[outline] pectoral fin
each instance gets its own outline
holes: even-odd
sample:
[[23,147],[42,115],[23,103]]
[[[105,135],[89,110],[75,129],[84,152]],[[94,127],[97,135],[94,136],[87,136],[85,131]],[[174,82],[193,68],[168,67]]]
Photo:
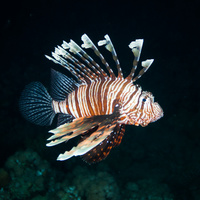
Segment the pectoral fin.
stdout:
[[115,125],[113,125],[111,126],[103,129],[99,129],[93,133],[88,137],[77,145],[77,146],[72,148],[70,151],[66,151],[64,154],[60,154],[57,159],[61,161],[64,160],[71,158],[73,156],[79,156],[83,155],[92,149],[99,144],[104,140],[105,140],[107,136],[111,133],[114,128]]
[[[122,125],[117,125],[118,121],[120,107],[118,103],[114,109],[113,113],[109,115],[101,115],[88,117],[84,117],[75,119],[70,123],[66,123],[60,126],[53,130],[49,131],[49,132],[54,134],[46,140],[52,140],[46,146],[53,146],[69,140],[81,134],[81,139],[76,147],[73,147],[70,151],[66,151],[65,153],[58,156],[57,160],[65,160],[70,158],[73,156],[81,156],[87,154],[83,159],[90,163],[99,161],[106,157],[109,153],[111,148],[121,141],[123,134],[120,135],[120,132]],[[102,148],[101,148],[103,155],[99,156],[100,152],[99,147],[96,147],[100,144],[103,144]],[[110,141],[114,139],[112,145],[106,145],[106,141]],[[95,156],[95,152],[96,150],[98,159]],[[90,151],[94,154],[90,157]],[[117,136],[114,135],[118,132]],[[104,152],[107,151],[107,153]]]
[[89,130],[93,129],[94,127],[99,126],[105,124],[104,120],[105,121],[108,117],[109,119],[109,115],[101,115],[97,116],[89,117],[84,117],[76,119],[74,119],[71,123],[67,123],[60,126],[55,129],[49,131],[49,132],[55,134],[46,140],[52,140],[51,142],[47,143],[47,146],[53,146],[69,140],[79,135],[83,134]]
[[[112,132],[100,143],[95,147],[83,155],[81,156],[84,161],[91,164],[92,163],[100,162],[102,160],[106,158],[109,154],[112,148],[119,145],[121,143],[123,135],[124,135],[125,129],[125,125],[123,124],[117,124],[114,128]],[[86,136],[81,139],[84,140],[85,140],[85,137],[87,137],[87,134]]]

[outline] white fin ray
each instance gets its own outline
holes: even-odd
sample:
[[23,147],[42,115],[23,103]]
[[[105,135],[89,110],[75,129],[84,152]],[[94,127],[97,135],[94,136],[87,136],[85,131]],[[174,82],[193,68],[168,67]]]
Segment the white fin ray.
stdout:
[[101,40],[98,42],[98,46],[106,45],[105,46],[105,47],[108,51],[112,52],[112,48],[113,50],[112,46],[113,46],[109,36],[107,34],[104,36],[105,40]]
[[67,42],[63,40],[63,42],[61,46],[65,49],[69,49],[70,48],[68,43]]
[[137,40],[133,41],[129,44],[129,49],[130,47],[135,57],[137,57],[137,61],[139,61],[140,55],[141,53],[144,40],[142,39],[135,39]]
[[82,51],[81,47],[72,40],[70,40],[70,42],[68,44],[70,48],[69,51],[75,54],[76,54]]
[[83,34],[81,37],[82,42],[83,40],[83,44],[81,46],[84,48],[89,49],[87,48],[92,48],[93,44],[94,45],[92,41],[90,39],[86,34]]
[[140,78],[148,69],[151,65],[153,63],[154,59],[147,59],[146,61],[142,61],[141,64],[143,68],[143,69],[140,70],[137,76],[134,77],[140,57],[143,44],[144,40],[142,39],[135,39],[137,40],[133,41],[129,44],[129,47],[132,51],[134,55],[133,66],[131,72],[127,77],[126,79],[129,80],[133,79],[131,80],[134,82]]
[[[102,63],[102,65],[103,63],[108,71],[109,71],[110,77],[115,77],[115,76],[112,70],[107,62],[96,46],[95,46],[89,37],[85,34],[83,34],[81,38],[83,42],[82,47],[87,49],[90,48],[94,51],[94,52],[100,59]],[[98,70],[101,71],[102,74],[105,78],[106,74],[103,70],[99,65],[95,65]]]
[[115,61],[118,72],[118,76],[119,78],[123,78],[123,76],[122,69],[121,69],[119,60],[117,56],[117,54],[110,38],[107,33],[104,37],[105,39],[106,40],[101,40],[98,42],[98,46],[106,45],[105,46],[105,48],[112,53],[113,59]]
[[152,64],[154,60],[155,59],[146,59],[148,60],[144,61],[141,63],[142,67],[144,67],[148,69]]
[[91,136],[81,142],[75,147],[74,147],[69,151],[65,151],[64,154],[59,154],[57,160],[61,161],[66,160],[74,156],[79,156],[83,155],[98,145],[104,140],[106,139],[106,138],[112,131],[116,125],[115,124],[107,128],[103,132],[102,130],[98,131],[95,132],[90,135]]

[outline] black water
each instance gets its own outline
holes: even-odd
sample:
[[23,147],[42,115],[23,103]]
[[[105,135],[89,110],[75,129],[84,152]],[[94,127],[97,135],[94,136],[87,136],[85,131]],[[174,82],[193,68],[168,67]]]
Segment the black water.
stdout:
[[[128,45],[132,40],[144,38],[144,44],[141,59],[154,58],[154,62],[149,70],[138,82],[144,89],[152,92],[164,111],[164,117],[158,121],[144,128],[131,126],[127,127],[122,143],[118,148],[114,149],[105,161],[99,165],[107,165],[107,169],[117,181],[119,188],[125,183],[148,178],[167,184],[176,200],[191,200],[200,198],[200,158],[200,122],[199,98],[200,84],[199,80],[200,70],[199,65],[200,61],[199,36],[199,18],[198,13],[200,4],[196,1],[170,1],[163,3],[157,1],[126,3],[117,1],[110,3],[102,1],[75,1],[71,2],[65,1],[20,1],[6,2],[2,9],[1,38],[0,63],[1,67],[0,78],[1,105],[0,112],[0,168],[4,168],[5,160],[18,151],[30,148],[39,153],[42,158],[49,161],[52,167],[58,168],[66,173],[72,171],[75,166],[79,165],[98,171],[98,164],[89,166],[76,157],[63,163],[55,161],[57,155],[66,148],[45,148],[49,127],[39,127],[31,124],[22,118],[18,109],[18,100],[21,92],[26,85],[32,81],[41,81],[48,89],[50,85],[50,68],[57,66],[46,59],[43,54],[50,54],[56,45],[61,44],[63,40],[72,39],[81,45],[80,36],[85,33],[96,43],[104,37],[105,33],[109,35],[115,47],[125,75],[131,70],[133,57]],[[109,53],[103,50],[107,55],[109,60]]]

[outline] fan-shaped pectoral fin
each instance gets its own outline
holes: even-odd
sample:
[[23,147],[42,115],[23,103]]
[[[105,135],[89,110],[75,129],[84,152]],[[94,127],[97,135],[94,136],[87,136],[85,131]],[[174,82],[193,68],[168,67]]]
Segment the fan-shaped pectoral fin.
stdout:
[[77,146],[72,148],[70,151],[66,151],[64,154],[60,154],[57,159],[61,161],[66,160],[74,156],[79,156],[83,155],[92,149],[96,146],[100,144],[103,140],[105,140],[107,136],[111,133],[116,125],[117,124],[113,124],[112,126],[107,127],[105,126],[99,129],[93,133],[88,137],[77,145]]
[[119,114],[120,105],[118,104],[116,104],[114,110],[112,114],[108,115],[100,115],[89,117],[83,117],[75,119],[70,123],[66,123],[60,126],[55,129],[48,131],[51,133],[53,133],[53,135],[46,140],[50,141],[51,139],[51,142],[47,143],[46,146],[54,146],[63,142],[65,142],[79,135],[84,134],[88,131],[95,128],[95,127],[99,127],[98,130],[101,130],[102,127],[106,127],[110,126],[115,123],[116,124]]
[[82,134],[98,125],[102,120],[103,116],[94,116],[92,117],[84,117],[76,119],[75,119],[70,123],[66,123],[60,126],[55,129],[48,131],[51,133],[53,133],[53,135],[46,140],[51,140],[51,142],[47,143],[46,146],[53,146],[69,140],[81,134]]
[[71,123],[67,123],[60,126],[53,130],[49,131],[50,132],[54,134],[49,138],[46,140],[51,140],[51,142],[47,143],[47,146],[53,146],[69,140],[79,135],[81,135],[83,139],[81,140],[77,146],[72,148],[70,151],[66,151],[64,154],[60,154],[57,160],[64,160],[68,159],[73,156],[78,156],[83,155],[99,144],[113,131],[117,124],[119,116],[119,113],[120,105],[116,103],[113,113],[108,115],[100,115],[89,117],[84,117],[76,119],[74,119]]

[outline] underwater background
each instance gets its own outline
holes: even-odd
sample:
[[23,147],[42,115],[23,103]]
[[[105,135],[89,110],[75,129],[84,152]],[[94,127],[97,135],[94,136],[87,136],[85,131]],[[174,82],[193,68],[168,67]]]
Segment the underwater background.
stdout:
[[[165,2],[153,1],[144,2],[140,1],[87,1],[40,0],[20,1],[7,1],[1,8],[1,48],[0,58],[1,62],[0,83],[0,183],[0,200],[79,200],[200,200],[200,100],[199,96],[200,86],[200,53],[199,42],[200,32],[199,27],[200,23],[199,14],[200,3],[194,0],[190,1],[169,1]],[[46,139],[51,135],[47,132],[56,126],[56,119],[51,127],[39,127],[28,122],[19,114],[18,103],[20,94],[26,85],[32,81],[40,81],[50,90],[50,68],[58,69],[57,65],[47,60],[44,56],[54,50],[55,46],[61,44],[63,40],[73,39],[76,43],[81,44],[80,36],[85,33],[96,43],[103,38],[104,34],[109,34],[118,55],[124,75],[128,75],[132,66],[133,55],[127,44],[136,39],[145,38],[140,61],[150,58],[156,59],[151,67],[137,83],[141,85],[143,89],[152,92],[164,111],[164,117],[146,127],[126,126],[126,131],[120,146],[111,151],[110,155],[100,163],[89,165],[78,157],[74,157],[64,162],[56,161],[57,155],[71,148],[72,142],[50,148],[46,147]],[[108,61],[113,60],[103,48],[99,48]],[[61,71],[69,76],[69,72]]]

